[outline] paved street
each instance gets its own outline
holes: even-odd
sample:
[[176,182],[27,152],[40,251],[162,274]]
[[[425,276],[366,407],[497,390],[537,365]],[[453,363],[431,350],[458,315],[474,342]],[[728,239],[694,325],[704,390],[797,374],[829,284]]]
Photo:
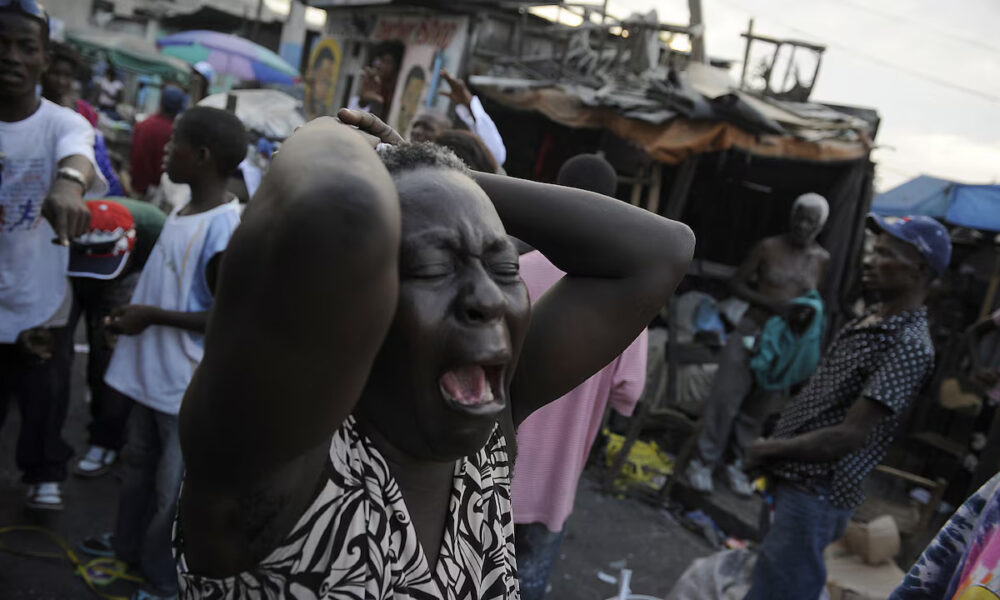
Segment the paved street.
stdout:
[[[597,491],[595,478],[585,476],[578,496],[576,511],[570,520],[561,558],[552,577],[551,600],[603,600],[614,595],[616,587],[598,579],[598,571],[615,575],[623,560],[634,572],[632,589],[637,592],[664,597],[691,560],[709,553],[707,544],[657,510],[636,500],[611,497]],[[11,411],[0,433],[0,528],[15,525],[41,525],[65,539],[74,547],[83,538],[94,533],[109,530],[113,525],[120,482],[115,474],[91,481],[72,477],[63,488],[67,509],[39,520],[23,509],[24,490],[14,464],[14,447],[19,420],[16,409]],[[55,600],[95,598],[65,561],[14,556],[7,552],[0,552],[0,597],[4,600]],[[81,452],[85,450],[87,417],[83,380],[86,355],[78,355],[74,368],[74,393],[65,432],[70,443]],[[4,534],[0,539],[3,548],[41,552],[56,552],[55,546],[34,534]],[[105,590],[117,595],[127,595],[131,587],[120,582]]]

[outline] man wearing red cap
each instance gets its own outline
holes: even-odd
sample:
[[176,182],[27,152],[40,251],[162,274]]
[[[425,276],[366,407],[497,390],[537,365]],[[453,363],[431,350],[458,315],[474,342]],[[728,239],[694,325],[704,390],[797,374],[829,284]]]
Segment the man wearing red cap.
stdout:
[[948,267],[952,248],[946,228],[930,217],[886,218],[871,216],[868,225],[878,235],[873,252],[863,261],[863,286],[879,296],[881,303],[840,330],[807,386],[783,410],[771,439],[758,441],[746,451],[746,468],[761,466],[773,478],[776,507],[773,523],[761,546],[747,600],[814,600],[820,596],[827,580],[822,551],[841,536],[853,511],[863,500],[862,484],[870,471],[883,459],[903,413],[933,372],[934,355],[924,303],[931,282]]

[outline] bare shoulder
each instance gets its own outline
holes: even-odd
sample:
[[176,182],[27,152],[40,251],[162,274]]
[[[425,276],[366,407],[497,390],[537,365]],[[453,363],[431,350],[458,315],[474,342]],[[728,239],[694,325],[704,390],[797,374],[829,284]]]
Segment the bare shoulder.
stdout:
[[823,247],[817,243],[813,243],[810,248],[810,255],[824,264],[829,262],[831,258],[831,254]]
[[784,253],[787,245],[782,236],[771,236],[761,239],[754,247],[752,252],[763,257],[771,256],[777,253]]
[[763,238],[757,243],[757,247],[764,249],[773,249],[782,246],[784,243],[783,237],[779,235],[780,236],[771,236]]

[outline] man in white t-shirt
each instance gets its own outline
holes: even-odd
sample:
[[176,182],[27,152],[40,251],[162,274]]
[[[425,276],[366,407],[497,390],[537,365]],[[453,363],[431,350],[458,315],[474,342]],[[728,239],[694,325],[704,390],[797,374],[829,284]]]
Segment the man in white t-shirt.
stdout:
[[117,112],[117,105],[121,100],[124,90],[124,83],[119,79],[114,66],[108,65],[103,77],[98,83],[99,88],[98,105],[100,111],[104,113],[109,117],[116,120],[121,120]]
[[[449,86],[449,91],[441,90],[440,94],[449,98],[454,104],[456,115],[472,133],[476,134],[484,143],[501,169],[506,160],[506,147],[495,123],[485,110],[479,98],[471,92],[463,81],[452,76],[447,69],[441,69],[441,76]],[[434,142],[441,133],[453,127],[449,117],[430,109],[422,109],[415,116],[406,135],[407,139],[412,142]],[[347,109],[367,111],[380,116],[383,105],[381,97],[376,95],[377,101],[372,104],[365,103],[366,88],[370,96],[379,79],[374,79],[376,71],[367,67],[362,83],[362,96],[350,98]]]
[[[506,160],[506,149],[502,138],[494,122],[486,112],[479,98],[472,93],[463,81],[452,76],[446,68],[441,71],[442,78],[449,84],[449,91],[440,91],[440,94],[449,98],[454,103],[456,115],[471,131],[480,137],[493,156],[499,166],[502,167]],[[415,117],[408,134],[408,139],[413,142],[434,141],[450,124],[446,118],[441,117],[430,111],[423,111]]]
[[64,481],[72,451],[60,436],[69,400],[69,363],[72,351],[72,337],[66,326],[72,301],[67,274],[69,241],[87,231],[90,214],[82,198],[87,191],[102,195],[108,187],[95,166],[93,127],[77,113],[39,97],[36,92],[42,72],[48,67],[48,17],[36,0],[21,0],[0,7],[0,218],[0,424],[6,414],[9,398],[17,396],[22,419],[15,460],[29,488],[27,503],[30,508],[56,510],[63,508],[59,482]]

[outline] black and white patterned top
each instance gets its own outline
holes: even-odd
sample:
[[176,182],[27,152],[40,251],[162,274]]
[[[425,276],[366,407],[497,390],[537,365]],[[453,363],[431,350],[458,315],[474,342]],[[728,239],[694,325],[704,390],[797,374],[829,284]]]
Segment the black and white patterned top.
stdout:
[[189,573],[179,542],[175,540],[181,600],[248,600],[271,599],[325,600],[518,600],[507,456],[504,438],[498,427],[482,450],[456,463],[447,522],[436,569],[432,572],[418,540],[399,489],[382,456],[349,417],[333,437],[327,467],[329,478],[324,488],[281,545],[251,571],[219,580]]
[[919,392],[933,369],[934,351],[929,332],[926,310],[922,308],[875,321],[866,316],[848,323],[837,335],[808,384],[783,411],[773,435],[777,439],[789,439],[818,429],[841,425],[854,401],[863,396],[885,405],[892,414],[876,426],[863,448],[835,461],[819,463],[784,461],[775,463],[768,469],[779,478],[798,483],[810,489],[829,491],[831,503],[835,506],[850,509],[860,505],[864,498],[862,484],[866,476],[882,460],[898,426],[899,419],[913,397]]

